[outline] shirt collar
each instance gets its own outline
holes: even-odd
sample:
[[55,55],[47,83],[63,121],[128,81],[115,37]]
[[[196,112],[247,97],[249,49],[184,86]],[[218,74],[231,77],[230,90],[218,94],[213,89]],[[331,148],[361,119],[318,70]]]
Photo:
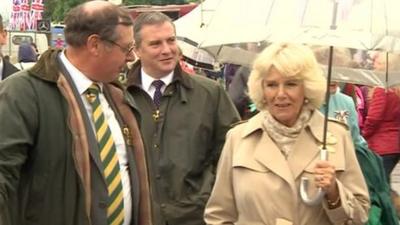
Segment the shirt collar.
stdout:
[[[94,82],[91,80],[77,68],[71,63],[65,55],[65,51],[60,52],[60,58],[65,67],[71,76],[72,79],[80,95],[84,94],[84,93]],[[100,83],[96,83],[100,86],[100,90],[102,90],[102,84]]]
[[4,68],[4,63],[2,57],[0,57],[0,80],[1,82]]
[[[151,85],[154,80],[158,80],[159,79],[156,79],[147,74],[143,69],[144,68],[141,68],[142,80],[142,86],[143,90],[149,91],[149,90],[151,87]],[[164,82],[165,86],[167,86],[172,82],[173,78],[173,71],[168,74],[160,79],[159,80],[161,80]]]

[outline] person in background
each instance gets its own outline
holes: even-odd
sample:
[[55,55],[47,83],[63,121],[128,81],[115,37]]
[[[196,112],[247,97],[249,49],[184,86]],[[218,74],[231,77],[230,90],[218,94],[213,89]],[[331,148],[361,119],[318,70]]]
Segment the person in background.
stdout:
[[141,113],[140,125],[145,145],[147,147],[146,156],[148,164],[152,201],[153,225],[204,225],[202,216],[215,178],[215,169],[225,138],[226,132],[234,122],[240,121],[239,115],[223,87],[214,81],[203,76],[186,74],[178,64],[179,56],[175,27],[170,18],[164,14],[159,12],[141,13],[136,19],[134,25],[135,50],[138,60],[132,67],[128,74],[127,87],[128,92],[133,96]]
[[[363,142],[366,144],[365,140],[360,136],[360,131],[358,125],[358,121],[357,114],[354,114],[355,110],[355,103],[351,97],[341,93],[339,86],[339,82],[334,80],[332,77],[329,87],[330,94],[329,107],[329,117],[336,119],[341,122],[348,125],[350,129],[353,140],[356,145],[359,141],[358,138],[362,138]],[[350,68],[353,64],[350,50],[346,48],[335,47],[333,50],[332,58],[332,67],[341,67]],[[329,54],[329,48],[324,46],[322,47],[313,47],[312,49],[317,60],[321,65],[328,66]],[[324,113],[326,108],[326,104],[324,103],[320,110]],[[336,68],[332,68],[333,73]]]
[[[253,224],[276,225],[315,225],[348,224],[363,225],[368,219],[369,200],[368,190],[355,154],[353,143],[345,125],[336,121],[328,121],[327,138],[326,142],[329,153],[328,161],[320,161],[320,149],[322,144],[324,117],[318,110],[324,100],[326,89],[326,81],[312,51],[307,46],[287,43],[274,43],[262,51],[254,63],[248,84],[250,97],[260,112],[246,122],[231,129],[228,133],[218,166],[216,181],[205,211],[205,222],[210,225],[230,224],[243,225]],[[310,182],[308,193],[315,193],[317,188],[321,188],[325,193],[321,202],[313,206],[305,205],[300,196],[300,184],[302,176],[308,178]]]
[[34,51],[36,55],[36,62],[39,58],[40,54],[36,44],[33,42],[31,42],[31,45],[34,50]]
[[28,69],[35,65],[35,64],[37,61],[37,55],[35,50],[33,46],[29,43],[22,43],[19,45],[18,54],[18,63],[14,64],[14,66],[18,68],[20,70]]
[[132,99],[124,94],[123,89],[116,84],[109,83],[115,80],[126,63],[133,60],[133,30],[131,17],[127,11],[111,3],[104,1],[88,1],[70,10],[65,17],[65,34],[68,45],[65,50],[50,49],[43,54],[35,66],[28,70],[24,70],[4,80],[0,86],[0,224],[14,225],[29,224],[52,225],[138,225],[150,224],[148,187],[144,158],[144,148],[136,119],[137,113]]
[[178,48],[179,60],[179,64],[182,70],[186,73],[190,75],[195,75],[195,72],[192,66],[185,62],[185,56],[184,56],[181,48],[179,46]]
[[0,81],[5,79],[7,77],[14,73],[19,71],[16,67],[11,64],[7,59],[6,61],[1,51],[2,46],[6,45],[7,41],[7,32],[4,26],[2,17],[0,14]]
[[245,120],[250,118],[258,112],[253,112],[250,110],[250,106],[252,103],[248,95],[248,90],[247,86],[248,78],[250,74],[250,68],[249,68],[245,66],[241,66],[236,72],[232,79],[228,92],[230,97],[234,103],[236,108],[238,111],[242,119]]
[[[386,175],[389,180],[392,172],[394,168],[400,159],[400,143],[399,139],[400,135],[400,86],[392,87],[387,89],[383,87],[375,87],[370,89],[368,96],[368,112],[364,122],[362,133],[367,141],[370,148],[382,157]],[[374,60],[374,69],[380,71],[386,71],[386,53],[382,52],[383,53],[378,53]],[[389,58],[388,69],[390,75],[391,71],[396,71],[400,69],[400,56],[389,53],[388,58]]]
[[[330,94],[328,115],[333,118],[346,124],[349,128],[356,153],[356,155],[368,187],[370,197],[371,207],[369,211],[368,223],[364,225],[389,224],[398,224],[396,212],[390,198],[390,187],[386,180],[386,178],[381,157],[369,149],[368,145],[365,139],[361,136],[359,126],[358,118],[356,110],[355,103],[351,97],[341,92],[337,81],[331,81],[329,88]],[[332,58],[333,56],[332,65],[335,67],[340,67],[353,68],[353,61],[349,49],[336,47],[333,50]],[[320,47],[312,49],[318,62],[323,65],[327,65],[329,57],[329,47]],[[323,104],[320,110],[324,114],[326,110],[326,104]]]

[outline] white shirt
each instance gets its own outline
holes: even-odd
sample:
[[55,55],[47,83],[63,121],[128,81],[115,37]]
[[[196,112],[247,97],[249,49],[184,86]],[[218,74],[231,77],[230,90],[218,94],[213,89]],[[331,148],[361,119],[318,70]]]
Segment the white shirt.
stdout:
[[0,57],[0,81],[2,80],[3,68],[4,70],[3,60],[1,56]]
[[141,68],[142,87],[149,95],[152,99],[154,96],[155,88],[152,84],[153,81],[157,80],[161,80],[163,81],[165,85],[161,88],[161,92],[163,93],[168,85],[172,82],[173,76],[173,71],[160,79],[156,79],[152,77],[144,72],[143,68]]
[[[124,201],[124,225],[129,225],[131,221],[132,213],[132,205],[131,186],[129,173],[128,160],[127,152],[125,143],[121,128],[115,116],[114,112],[108,103],[103,93],[99,92],[99,97],[102,108],[105,118],[109,125],[116,148],[119,161],[123,191]],[[90,119],[92,118],[92,107],[86,98],[85,92],[94,82],[88,78],[73,65],[71,63],[66,57],[64,51],[60,55],[61,60],[70,74],[75,85],[80,95],[85,107],[87,113]],[[90,120],[91,122],[94,133],[96,133],[94,122]],[[97,83],[100,87],[101,90],[103,87],[101,83]]]

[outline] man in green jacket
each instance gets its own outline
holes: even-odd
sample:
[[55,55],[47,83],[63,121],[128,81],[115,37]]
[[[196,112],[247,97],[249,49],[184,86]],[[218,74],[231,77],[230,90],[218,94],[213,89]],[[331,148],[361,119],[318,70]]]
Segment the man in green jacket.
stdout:
[[3,81],[0,86],[0,224],[15,225],[29,224],[52,225],[138,225],[149,224],[149,198],[145,189],[147,180],[143,155],[144,149],[135,115],[134,105],[131,99],[127,99],[122,90],[109,82],[115,80],[127,62],[134,60],[132,20],[126,11],[106,1],[90,1],[76,7],[69,12],[65,20],[65,34],[68,45],[65,50],[49,50],[43,54],[35,66],[29,70],[20,72]]
[[224,89],[214,81],[198,75],[189,75],[183,72],[178,63],[179,55],[174,26],[170,18],[161,13],[154,12],[140,14],[134,22],[135,53],[139,59],[133,66],[128,75],[127,89],[134,98],[140,110],[142,135],[146,148],[146,154],[149,170],[154,225],[202,225],[204,208],[212,188],[215,176],[214,172],[225,138],[225,134],[232,124],[239,120],[239,115]]

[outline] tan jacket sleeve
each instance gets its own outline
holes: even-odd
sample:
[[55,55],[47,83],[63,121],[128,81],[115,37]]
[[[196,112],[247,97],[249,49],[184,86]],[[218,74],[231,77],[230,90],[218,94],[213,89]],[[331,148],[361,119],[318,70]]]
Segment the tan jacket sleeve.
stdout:
[[370,203],[368,189],[362,174],[355,152],[354,146],[349,133],[345,133],[343,138],[345,149],[345,155],[346,167],[345,172],[337,175],[337,185],[338,185],[341,202],[341,206],[335,209],[328,209],[327,202],[323,202],[323,206],[331,222],[336,225],[349,224],[354,224],[361,225],[367,222]]
[[221,156],[219,160],[217,171],[216,180],[210,197],[206,206],[205,213],[204,217],[206,224],[210,225],[233,224],[237,219],[237,214],[232,183],[232,160],[233,156],[232,141],[232,137],[231,132],[228,132],[225,145],[224,145]]

